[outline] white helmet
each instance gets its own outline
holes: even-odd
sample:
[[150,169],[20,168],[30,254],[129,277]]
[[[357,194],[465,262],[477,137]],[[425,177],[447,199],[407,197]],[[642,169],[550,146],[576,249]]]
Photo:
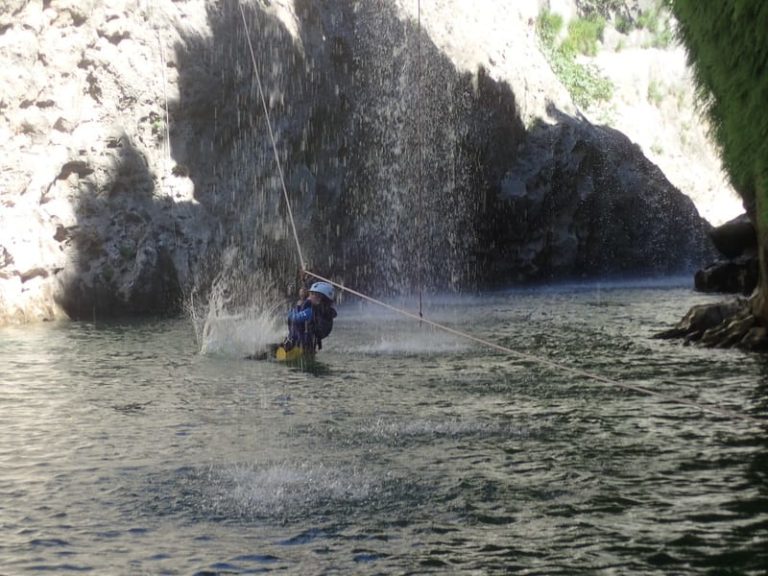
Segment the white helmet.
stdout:
[[334,300],[334,289],[332,285],[328,283],[324,282],[316,282],[310,287],[309,292],[315,292],[320,294],[324,296],[333,302]]

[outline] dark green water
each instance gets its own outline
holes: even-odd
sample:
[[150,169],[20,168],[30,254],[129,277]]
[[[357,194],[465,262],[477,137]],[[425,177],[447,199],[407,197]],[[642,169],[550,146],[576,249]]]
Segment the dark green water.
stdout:
[[[281,572],[291,574],[764,574],[768,561],[768,437],[765,425],[718,416],[569,375],[424,329],[405,319],[348,301],[314,371],[307,372],[272,363],[239,360],[242,347],[267,338],[251,323],[230,319],[228,329],[209,333],[205,349],[218,351],[202,355],[191,322],[182,320],[125,324],[79,323],[32,326],[0,330],[0,573],[193,574]],[[698,349],[648,338],[684,314],[691,304],[715,300],[676,286],[621,287],[604,285],[502,293],[476,298],[430,299],[428,317],[516,349],[671,395],[757,416],[768,424],[768,359],[732,351]]]

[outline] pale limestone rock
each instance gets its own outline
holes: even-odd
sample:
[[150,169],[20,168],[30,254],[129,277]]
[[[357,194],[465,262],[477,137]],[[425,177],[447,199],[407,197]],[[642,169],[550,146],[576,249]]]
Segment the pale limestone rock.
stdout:
[[[50,0],[0,0],[0,318],[0,322],[56,317],[61,313],[55,302],[68,295],[67,308],[87,317],[102,297],[102,310],[111,307],[128,312],[159,308],[152,291],[172,290],[175,282],[189,288],[201,268],[200,260],[210,244],[225,241],[229,221],[219,212],[212,218],[207,207],[223,211],[242,185],[237,176],[244,167],[258,176],[252,187],[263,197],[278,189],[265,132],[243,137],[240,125],[260,122],[261,109],[232,103],[244,92],[223,92],[221,69],[209,64],[214,61],[247,90],[252,88],[252,65],[244,44],[238,11],[216,30],[212,20],[223,17],[224,3],[207,0]],[[539,119],[556,122],[551,110],[576,116],[577,110],[539,51],[534,22],[541,7],[555,3],[526,0],[512,2],[449,0],[422,1],[421,27],[455,71],[440,61],[435,81],[448,80],[448,91],[461,86],[460,72],[474,75],[474,98],[479,97],[482,82],[511,88],[518,116],[527,127]],[[353,121],[338,111],[344,98],[351,98],[356,88],[351,81],[362,40],[337,16],[372,15],[370,4],[329,3],[334,14],[323,13],[311,1],[303,4],[306,14],[299,14],[293,0],[242,1],[246,9],[260,14],[252,38],[269,40],[271,57],[263,71],[270,110],[276,116],[281,146],[298,149],[305,145],[307,126],[328,110],[339,114],[339,123]],[[298,216],[309,227],[317,201],[337,201],[347,160],[340,160],[342,145],[327,141],[323,159],[312,158],[294,167],[287,179],[307,209]],[[477,130],[513,133],[498,109],[465,120],[448,138],[481,140]],[[489,137],[500,188],[523,193],[503,164],[515,156],[515,138]],[[243,200],[232,216],[284,246],[287,236],[285,221],[275,219],[259,222],[250,203]],[[414,0],[382,1],[402,22],[384,22],[399,33],[417,18]],[[553,232],[565,260],[573,255],[574,234],[564,228]],[[387,96],[396,116],[405,113],[398,107],[414,88],[406,84]],[[440,105],[463,104],[458,95],[427,86]],[[411,142],[393,137],[393,154],[412,158]],[[532,259],[546,247],[537,237],[520,249]],[[359,102],[351,104],[358,115],[390,112]],[[200,161],[175,173],[176,161],[186,165],[189,158]],[[322,163],[334,167],[321,176],[313,168]],[[232,54],[217,54],[224,42],[231,42]],[[214,129],[201,140],[201,127],[216,125]],[[370,73],[387,72],[387,59]],[[247,155],[231,143],[236,138],[238,145],[249,144]],[[336,86],[328,88],[323,83],[330,74]],[[374,83],[365,97],[378,97]],[[441,109],[440,122],[448,122],[449,114]],[[397,54],[396,61],[408,60],[412,55]],[[265,201],[277,207],[280,197]]]
[[[535,0],[522,0],[514,2],[467,2],[463,0],[436,0],[421,3],[421,24],[432,42],[445,53],[460,70],[476,73],[481,65],[494,80],[509,83],[517,99],[520,115],[527,126],[537,118],[550,119],[548,105],[553,104],[559,111],[571,114],[575,113],[575,108],[568,93],[552,72],[546,60],[539,49],[535,21],[542,3]],[[418,19],[417,3],[410,0],[396,0],[400,9],[412,22]]]
[[625,133],[642,148],[644,153],[660,167],[671,182],[694,201],[700,214],[713,225],[720,225],[744,212],[741,200],[733,190],[725,175],[716,149],[708,135],[708,123],[696,105],[694,87],[684,51],[679,45],[663,50],[652,48],[629,48],[616,52],[601,52],[592,60],[615,85],[614,98],[608,103],[598,105],[586,112],[593,121],[607,124]]

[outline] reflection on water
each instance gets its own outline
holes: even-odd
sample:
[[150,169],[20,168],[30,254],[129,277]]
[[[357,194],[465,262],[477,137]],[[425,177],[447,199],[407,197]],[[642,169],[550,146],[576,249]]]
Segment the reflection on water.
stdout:
[[[485,349],[374,308],[350,302],[345,305],[320,358],[321,370],[306,371],[273,363],[241,360],[243,342],[266,342],[270,323],[245,321],[208,334],[203,355],[190,322],[184,320],[114,324],[50,324],[0,330],[0,406],[2,437],[0,444],[0,573],[91,571],[95,573],[249,573],[272,570],[293,573],[415,573],[646,574],[763,574],[768,561],[768,451],[764,426],[732,420],[591,381]],[[673,286],[591,286],[430,299],[426,311],[430,318],[518,350],[679,397],[768,418],[768,364],[764,358],[649,339],[696,303],[713,299]]]

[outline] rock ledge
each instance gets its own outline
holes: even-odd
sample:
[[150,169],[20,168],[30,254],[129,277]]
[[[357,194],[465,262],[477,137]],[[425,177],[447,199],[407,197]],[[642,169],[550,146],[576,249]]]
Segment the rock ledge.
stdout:
[[656,334],[653,338],[664,339],[684,338],[685,344],[696,343],[706,347],[729,348],[733,347],[749,351],[761,352],[768,351],[768,328],[753,314],[748,299],[739,299],[732,301],[694,306],[673,328]]

